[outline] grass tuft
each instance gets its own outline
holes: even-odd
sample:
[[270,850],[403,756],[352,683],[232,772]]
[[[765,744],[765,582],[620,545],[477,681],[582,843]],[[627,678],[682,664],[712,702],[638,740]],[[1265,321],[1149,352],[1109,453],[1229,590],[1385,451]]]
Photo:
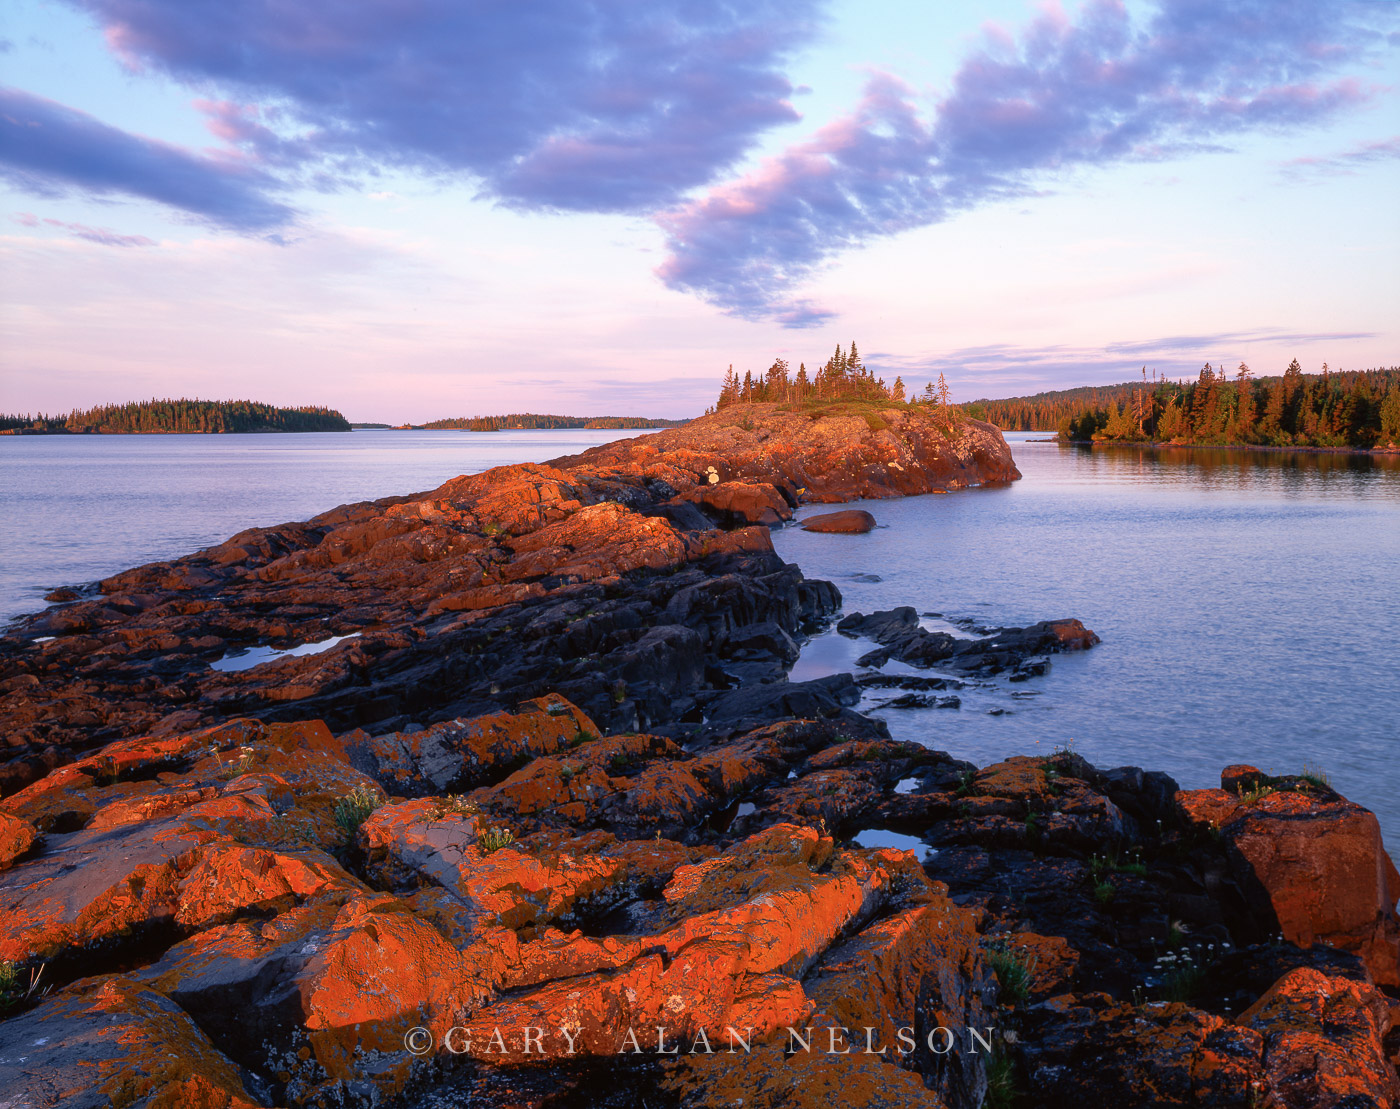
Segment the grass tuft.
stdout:
[[489,855],[516,842],[514,834],[509,828],[493,826],[485,829],[478,836],[477,845],[482,855]]
[[987,1089],[982,1105],[982,1109],[1013,1109],[1021,1103],[1022,1099],[1015,1062],[1010,1054],[1003,1048],[998,1048],[988,1059],[986,1066]]
[[0,961],[0,1016],[32,999],[36,1000],[48,993],[48,987],[40,987],[44,967],[44,963],[32,970],[26,983],[18,964],[8,961]]
[[1299,777],[1310,786],[1322,791],[1331,791],[1333,787],[1328,774],[1319,767],[1311,765],[1305,762]]
[[437,800],[437,815],[441,817],[449,815],[470,816],[480,813],[479,806],[464,795],[458,794],[451,794]]
[[1024,1003],[1029,997],[1031,985],[1038,957],[1021,948],[1014,948],[1008,940],[1000,940],[986,945],[984,952],[987,962],[997,977],[1002,998],[1014,1004]]
[[333,818],[346,837],[347,841],[353,841],[360,827],[368,816],[384,804],[384,799],[373,789],[366,787],[358,787],[338,800],[333,811]]

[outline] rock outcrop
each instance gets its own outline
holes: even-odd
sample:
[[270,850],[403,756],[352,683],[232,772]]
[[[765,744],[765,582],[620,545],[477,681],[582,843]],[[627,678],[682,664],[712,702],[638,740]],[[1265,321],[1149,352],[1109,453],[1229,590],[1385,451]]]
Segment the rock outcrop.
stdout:
[[[583,1106],[910,1107],[1139,1105],[1380,1108],[1397,1100],[1396,877],[1373,817],[1314,779],[1273,779],[1249,767],[1228,767],[1220,791],[1180,791],[1168,776],[1129,766],[1100,771],[1066,750],[978,767],[922,745],[891,740],[883,724],[853,711],[863,689],[906,687],[915,699],[962,686],[950,673],[786,680],[801,639],[836,616],[841,595],[776,558],[768,534],[802,502],[934,491],[1017,476],[994,430],[868,406],[805,414],[757,405],[576,457],[456,479],[430,493],[342,507],[306,522],[250,531],[188,558],[135,569],[10,628],[0,644],[1,733],[14,749],[0,806],[0,1102],[26,1106]],[[923,629],[913,608],[847,617],[840,630],[876,641],[868,658],[1020,680],[1045,671],[1046,655],[1099,642],[1077,619],[956,637]],[[328,649],[236,669],[239,649],[318,644]]]
[[1360,955],[1376,984],[1400,988],[1400,918],[1395,909],[1400,896],[1400,875],[1384,849],[1376,815],[1338,795],[1321,777],[1272,777],[1251,767],[1229,767],[1222,775],[1222,785],[1235,789],[1186,791],[1176,797],[1183,818],[1218,835],[1226,846],[1234,878],[1247,893],[1261,931],[1280,933],[1288,942],[1306,948],[1318,943]]
[[[305,522],[248,530],[197,554],[120,573],[73,600],[11,625],[0,638],[0,743],[0,793],[8,793],[100,743],[141,734],[186,732],[239,715],[270,721],[322,718],[333,728],[387,732],[503,709],[551,691],[568,696],[608,731],[703,718],[700,694],[781,678],[790,660],[770,647],[774,638],[792,640],[836,610],[840,594],[828,583],[809,582],[775,556],[767,527],[788,520],[800,501],[920,493],[1017,478],[1009,451],[995,428],[971,420],[946,425],[914,409],[794,412],[760,404],[542,465],[509,466],[451,480],[432,492],[343,506]],[[239,670],[241,652],[321,645],[324,652],[285,655]]]
[[[1257,936],[1249,890],[1232,869],[1233,847],[1197,824],[1171,780],[1128,767],[1102,773],[1068,752],[977,768],[916,744],[846,737],[830,722],[790,720],[686,751],[661,735],[604,735],[579,707],[553,695],[511,712],[458,721],[437,735],[335,736],[320,722],[270,724],[246,718],[192,734],[119,741],[0,802],[0,813],[35,837],[0,876],[0,953],[18,981],[41,980],[45,989],[4,995],[0,1026],[0,1086],[39,1106],[69,1104],[76,1089],[101,1102],[165,1105],[771,1105],[980,1107],[988,1096],[1038,1107],[1152,1103],[1170,1105],[1388,1106],[1396,1096],[1392,1006],[1356,954]],[[914,837],[917,850],[862,846],[875,829]],[[1316,880],[1318,860],[1298,860],[1297,880]]]

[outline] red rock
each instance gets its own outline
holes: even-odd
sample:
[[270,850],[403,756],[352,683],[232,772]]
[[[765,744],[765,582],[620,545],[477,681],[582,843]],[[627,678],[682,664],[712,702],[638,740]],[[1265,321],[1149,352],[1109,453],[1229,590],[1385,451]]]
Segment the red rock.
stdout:
[[552,695],[522,703],[516,713],[497,713],[468,719],[443,722],[421,731],[371,737],[360,735],[349,737],[353,758],[404,793],[443,793],[499,779],[524,760],[566,751],[582,740],[599,736],[599,730],[586,714],[560,696]]
[[1384,848],[1377,819],[1371,812],[1339,796],[1281,788],[1249,803],[1223,790],[1183,791],[1176,795],[1177,806],[1186,820],[1218,829],[1237,877],[1268,924],[1271,916],[1286,940],[1304,948],[1319,942],[1359,954],[1377,985],[1400,986],[1400,921],[1394,908],[1400,895],[1400,877]]
[[242,912],[280,910],[305,901],[331,890],[362,891],[366,888],[321,852],[290,855],[240,844],[218,843],[199,850],[197,860],[181,880],[175,912],[175,922],[188,929],[200,929],[227,922]]
[[18,961],[52,956],[98,945],[118,945],[137,938],[143,929],[170,921],[177,908],[181,878],[193,864],[197,847],[225,836],[230,828],[255,825],[273,819],[273,811],[259,798],[219,798],[189,807],[176,818],[58,837],[38,856],[0,874],[0,958]]
[[518,929],[533,922],[546,922],[569,910],[579,898],[598,893],[620,877],[622,865],[616,860],[594,854],[530,849],[515,845],[483,850],[481,836],[490,830],[480,816],[442,812],[437,801],[429,799],[381,807],[360,828],[359,839],[370,858],[370,867],[387,881],[405,870],[454,891],[475,911],[493,916],[506,926]]
[[1288,973],[1239,1018],[1239,1023],[1264,1035],[1264,1065],[1269,1086],[1281,1109],[1377,1109],[1400,1104],[1400,1080],[1386,1055],[1383,1039],[1391,1026],[1388,1000],[1373,986],[1323,974],[1310,968],[1298,968]]
[[[138,973],[142,982],[166,994],[199,1019],[232,1058],[266,1071],[271,1063],[293,1103],[316,1102],[318,1092],[348,1081],[375,1085],[382,1097],[398,1091],[413,1071],[414,1058],[403,1050],[404,1036],[413,1026],[425,1026],[439,1039],[463,1009],[471,1009],[491,994],[494,960],[469,958],[393,897],[331,891],[264,924],[245,921],[211,928],[170,949],[160,961]],[[489,980],[476,976],[485,967]]]
[[856,1029],[854,1045],[848,1031],[827,1014],[815,1013],[797,1031],[811,1047],[786,1054],[787,1036],[785,1028],[778,1042],[758,1044],[751,1051],[729,1054],[724,1040],[715,1044],[716,1054],[682,1055],[668,1070],[661,1087],[685,1105],[715,1109],[739,1105],[747,1109],[948,1109],[949,1103],[925,1086],[920,1074],[901,1068],[892,1048],[883,1055],[865,1052],[864,1033]]
[[914,408],[844,413],[838,403],[826,412],[791,411],[776,403],[727,408],[678,428],[594,448],[577,456],[554,460],[554,464],[574,472],[586,467],[601,473],[637,473],[667,482],[680,491],[708,482],[710,472],[718,475],[720,483],[739,480],[805,489],[810,500],[823,502],[917,494],[1019,478],[1001,433],[980,421],[962,420],[953,425],[950,435],[930,413]]
[[16,1106],[41,1107],[78,1104],[141,1105],[159,1109],[253,1109],[262,1104],[248,1093],[238,1067],[217,1049],[189,1016],[165,996],[119,978],[94,980],[49,999],[35,1009],[0,1022],[0,1087]]
[[1070,992],[1074,986],[1081,954],[1063,937],[1043,935],[1025,931],[988,937],[993,944],[1003,946],[1023,962],[1028,972],[1028,992],[1031,1001],[1042,1001],[1050,997]]
[[1221,773],[1221,788],[1227,792],[1237,794],[1246,791],[1269,781],[1269,776],[1257,768],[1247,764],[1234,764],[1224,768]]
[[779,491],[771,483],[722,482],[699,485],[687,495],[686,499],[700,506],[726,526],[759,525],[774,526],[792,517],[792,509]]
[[1271,1104],[1262,1064],[1264,1038],[1259,1032],[1183,1004],[1158,1002],[1136,1005],[1118,1003],[1104,994],[1066,995],[1046,1001],[1032,1014],[1038,1023],[1034,1038],[1023,1045],[1028,1076],[1040,1103],[1052,1105],[1142,1105],[1145,1093],[1153,1106],[1193,1109]]
[[814,532],[846,534],[864,534],[874,529],[876,525],[875,517],[864,510],[844,510],[810,516],[802,520],[802,530]]
[[9,867],[15,859],[27,852],[37,839],[38,834],[28,822],[0,811],[0,870]]

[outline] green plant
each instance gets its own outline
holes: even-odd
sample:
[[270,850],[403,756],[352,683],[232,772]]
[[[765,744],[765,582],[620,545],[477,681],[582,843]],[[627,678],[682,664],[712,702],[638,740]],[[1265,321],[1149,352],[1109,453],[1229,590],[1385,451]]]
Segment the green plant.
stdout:
[[984,952],[987,962],[997,977],[1002,998],[1015,1004],[1023,1003],[1028,999],[1038,957],[1022,948],[1013,947],[1009,940],[1002,939],[987,945]]
[[565,764],[560,766],[560,776],[563,782],[568,783],[578,772],[578,768],[572,765]]
[[1302,771],[1299,776],[1305,783],[1319,790],[1328,791],[1332,789],[1330,778],[1326,772],[1319,767],[1312,766],[1305,761]]
[[625,771],[631,764],[631,758],[625,751],[618,751],[613,753],[609,761],[610,768],[617,772]]
[[1242,803],[1248,805],[1254,804],[1263,798],[1275,792],[1277,787],[1263,781],[1259,781],[1249,788],[1241,787],[1238,791],[1238,795]]
[[1177,952],[1169,953],[1158,958],[1155,966],[1165,974],[1158,987],[1162,999],[1171,1002],[1191,1002],[1199,996],[1209,980],[1209,959],[1205,952],[1198,949],[1184,948]]
[[225,780],[230,780],[248,772],[256,762],[252,748],[240,748],[241,753],[238,758],[227,764],[223,764],[220,758],[220,768],[217,773],[218,778]]
[[487,828],[478,835],[477,845],[482,855],[487,855],[506,847],[515,842],[515,837],[512,831],[505,827],[492,826]]
[[1102,878],[1105,873],[1125,873],[1140,877],[1146,877],[1148,873],[1147,865],[1142,861],[1140,848],[1133,848],[1122,861],[1117,852],[1103,855],[1096,854],[1091,857],[1090,864],[1091,872],[1096,881]]
[[1026,834],[1031,837],[1038,835],[1041,831],[1041,815],[1034,812],[1028,812],[1025,818],[1024,826]]
[[364,820],[385,802],[374,789],[367,787],[358,787],[338,800],[333,811],[334,821],[344,834],[347,840],[353,840]]
[[976,774],[976,770],[968,770],[959,774],[959,783],[955,792],[957,796],[962,797],[973,796],[977,793],[975,782]]
[[115,784],[119,779],[119,772],[115,760],[109,756],[100,756],[90,763],[88,769],[93,776],[97,785],[102,786]]
[[984,1109],[1013,1109],[1021,1102],[1021,1095],[1015,1063],[1011,1055],[1002,1048],[996,1048],[989,1057],[986,1065],[987,1089],[982,1105]]
[[1095,900],[1101,905],[1109,905],[1116,896],[1116,888],[1111,880],[1105,879],[1096,883],[1093,893]]
[[1057,761],[1074,757],[1076,753],[1074,747],[1076,740],[1072,738],[1063,744],[1057,745],[1051,755],[1051,759]]
[[464,795],[458,794],[450,794],[437,800],[437,811],[439,816],[451,815],[470,816],[479,813],[479,806]]
[[41,964],[30,972],[28,984],[26,985],[17,964],[7,961],[0,961],[0,1014],[19,1006],[32,998],[42,997],[47,992],[47,986],[41,989],[40,984],[45,965]]

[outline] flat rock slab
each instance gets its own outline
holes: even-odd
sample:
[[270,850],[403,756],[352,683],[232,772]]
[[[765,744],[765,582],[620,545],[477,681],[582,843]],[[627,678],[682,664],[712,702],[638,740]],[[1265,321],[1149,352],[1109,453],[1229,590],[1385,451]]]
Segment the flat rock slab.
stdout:
[[802,522],[802,528],[806,531],[827,533],[860,534],[869,533],[876,525],[876,519],[869,513],[862,510],[843,510],[838,512],[825,513],[809,517]]

